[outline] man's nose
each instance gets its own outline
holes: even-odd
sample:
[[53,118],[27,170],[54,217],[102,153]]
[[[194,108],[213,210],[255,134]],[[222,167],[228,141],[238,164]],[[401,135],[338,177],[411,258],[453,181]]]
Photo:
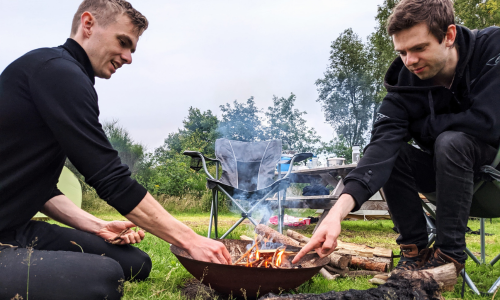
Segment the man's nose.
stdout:
[[418,56],[412,53],[407,53],[406,60],[406,65],[409,66],[416,64],[419,60]]
[[121,58],[122,59],[124,64],[131,64],[132,62],[132,55],[131,51],[126,51],[122,53]]

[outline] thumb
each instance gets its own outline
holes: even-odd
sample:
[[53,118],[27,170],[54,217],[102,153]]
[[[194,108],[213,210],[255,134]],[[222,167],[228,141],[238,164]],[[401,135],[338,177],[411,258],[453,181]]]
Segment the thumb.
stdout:
[[129,221],[123,221],[123,224],[126,228],[130,228],[138,226],[133,223],[134,222]]

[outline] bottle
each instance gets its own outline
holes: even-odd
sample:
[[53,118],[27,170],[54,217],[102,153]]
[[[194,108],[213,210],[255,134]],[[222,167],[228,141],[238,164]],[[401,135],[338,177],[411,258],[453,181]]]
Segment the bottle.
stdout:
[[353,145],[352,148],[352,162],[353,164],[357,164],[359,162],[360,158],[360,147],[357,145]]

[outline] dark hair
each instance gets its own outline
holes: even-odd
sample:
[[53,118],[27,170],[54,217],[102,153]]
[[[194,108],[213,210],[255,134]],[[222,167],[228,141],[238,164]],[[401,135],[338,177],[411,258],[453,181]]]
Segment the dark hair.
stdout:
[[420,23],[426,23],[431,34],[435,36],[441,44],[444,39],[449,25],[455,24],[454,15],[453,4],[451,0],[403,0],[398,3],[389,17],[387,23],[387,32],[390,36],[402,30],[408,29]]
[[145,16],[135,9],[134,9],[130,3],[124,0],[83,0],[73,18],[71,35],[76,35],[80,22],[81,15],[86,11],[90,12],[96,19],[99,25],[100,26],[105,27],[115,21],[117,16],[121,14],[126,14],[130,19],[137,31],[138,35],[140,35],[148,28],[148,21]]

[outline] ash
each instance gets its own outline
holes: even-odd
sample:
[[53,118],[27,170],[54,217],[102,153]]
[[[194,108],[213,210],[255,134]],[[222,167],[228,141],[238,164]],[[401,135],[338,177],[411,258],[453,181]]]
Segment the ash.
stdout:
[[289,294],[283,294],[279,296],[271,293],[260,298],[259,300],[289,300],[373,300],[377,299],[392,300],[438,300],[443,299],[439,291],[439,285],[433,278],[426,278],[417,281],[408,279],[401,275],[395,274],[388,279],[387,283],[376,288],[372,288],[367,290],[351,290],[339,292],[332,291],[322,294],[299,294],[295,295]]

